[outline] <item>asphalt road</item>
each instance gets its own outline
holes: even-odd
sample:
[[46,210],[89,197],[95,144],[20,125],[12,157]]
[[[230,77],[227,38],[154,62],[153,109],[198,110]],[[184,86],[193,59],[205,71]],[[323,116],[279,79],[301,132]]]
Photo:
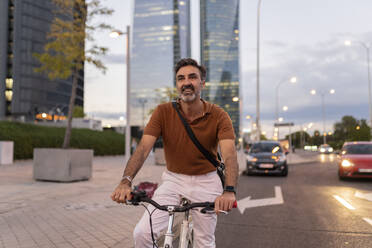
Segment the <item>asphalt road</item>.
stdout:
[[[372,180],[357,180],[339,181],[337,174],[337,166],[334,155],[322,155],[317,163],[290,165],[288,177],[266,176],[240,176],[237,197],[240,204],[244,198],[251,196],[250,200],[244,200],[247,207],[242,214],[238,209],[233,211],[229,215],[219,217],[216,233],[217,247],[271,248],[276,247],[326,248],[333,247],[372,248]],[[336,199],[345,200],[353,209],[349,209]],[[261,206],[253,206],[257,203],[261,202]],[[276,193],[275,186],[279,186]],[[282,204],[280,194],[282,194]],[[266,198],[266,202],[261,200]]]

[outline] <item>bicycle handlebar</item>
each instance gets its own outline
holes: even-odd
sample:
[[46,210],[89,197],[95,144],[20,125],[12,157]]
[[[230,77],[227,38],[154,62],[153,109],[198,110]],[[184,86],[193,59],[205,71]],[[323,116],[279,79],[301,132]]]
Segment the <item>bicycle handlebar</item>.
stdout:
[[[167,205],[161,205],[154,201],[148,197],[147,196],[145,191],[140,191],[138,192],[132,192],[132,199],[133,200],[129,201],[132,205],[137,205],[141,202],[146,202],[151,204],[158,209],[165,211],[180,212],[184,212],[189,210],[193,208],[202,207],[210,209],[214,209],[214,202],[205,202],[191,203],[183,206]],[[237,208],[237,203],[235,200],[233,207],[233,208]]]

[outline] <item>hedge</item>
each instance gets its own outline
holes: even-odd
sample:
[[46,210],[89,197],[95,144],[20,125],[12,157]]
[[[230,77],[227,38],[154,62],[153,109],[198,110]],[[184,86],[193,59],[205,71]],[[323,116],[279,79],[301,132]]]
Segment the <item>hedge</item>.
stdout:
[[[65,128],[53,127],[48,127],[31,124],[20,123],[14,122],[0,121],[0,140],[14,141],[14,159],[29,159],[33,157],[33,148],[58,148],[62,147],[65,132]],[[124,135],[111,131],[95,131],[88,129],[72,129],[70,148],[89,149],[94,149],[94,155],[115,155],[124,154],[125,146]]]

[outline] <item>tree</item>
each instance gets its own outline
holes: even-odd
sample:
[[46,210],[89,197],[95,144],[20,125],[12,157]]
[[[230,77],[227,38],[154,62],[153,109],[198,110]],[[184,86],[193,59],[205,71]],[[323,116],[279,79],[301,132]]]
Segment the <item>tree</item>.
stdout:
[[323,144],[323,136],[322,132],[318,131],[320,130],[316,130],[313,132],[313,136],[310,139],[310,144],[313,145],[319,146],[319,145]]
[[[56,7],[54,14],[54,18],[47,36],[48,41],[44,47],[44,52],[39,54],[33,54],[41,65],[35,69],[36,72],[45,73],[51,80],[73,78],[68,112],[67,125],[63,144],[62,148],[69,148],[71,133],[71,125],[74,109],[74,105],[79,75],[79,71],[84,68],[84,61],[92,64],[104,73],[107,69],[98,57],[107,53],[107,48],[96,45],[93,36],[94,31],[112,29],[112,27],[104,23],[93,23],[92,20],[97,16],[107,16],[112,14],[113,10],[106,8],[101,5],[100,0],[51,0]],[[89,49],[85,49],[85,41],[89,41],[92,45]]]
[[352,116],[344,116],[341,121],[342,122],[337,122],[334,126],[334,138],[335,146],[338,147],[342,146],[342,144],[346,141],[366,141],[370,140],[371,137],[370,132],[370,128],[367,123],[365,119],[358,120],[356,119]]
[[[310,139],[310,135],[307,132],[303,131],[297,131],[293,133],[291,135],[292,142],[292,146],[299,148],[303,147]],[[289,135],[286,135],[285,138],[287,140],[289,140]]]
[[75,106],[74,109],[73,114],[73,118],[84,118],[85,116],[85,115],[83,107],[79,106]]
[[[155,89],[156,94],[157,92],[158,104],[160,104],[172,101],[172,100],[177,99],[177,98],[179,95],[176,88],[174,87],[167,87],[163,88]],[[153,108],[149,110],[149,115],[151,115],[155,109],[156,108]]]

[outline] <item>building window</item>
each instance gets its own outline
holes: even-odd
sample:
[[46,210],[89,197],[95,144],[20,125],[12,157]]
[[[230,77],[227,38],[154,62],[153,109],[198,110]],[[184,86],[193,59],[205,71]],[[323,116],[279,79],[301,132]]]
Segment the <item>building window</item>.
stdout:
[[6,101],[11,102],[12,100],[13,91],[11,90],[6,90],[5,93],[5,97]]
[[6,89],[12,89],[13,87],[13,79],[11,78],[6,78],[5,82],[6,86]]

